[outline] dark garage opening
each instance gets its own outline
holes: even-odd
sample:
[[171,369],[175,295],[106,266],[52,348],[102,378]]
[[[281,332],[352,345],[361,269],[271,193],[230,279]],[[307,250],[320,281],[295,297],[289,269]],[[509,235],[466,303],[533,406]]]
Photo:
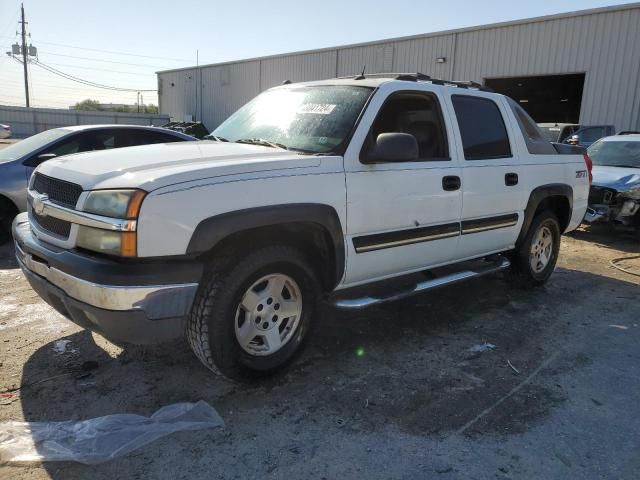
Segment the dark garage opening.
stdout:
[[576,74],[541,76],[485,79],[485,85],[497,92],[509,96],[519,103],[531,116],[537,123],[578,123],[584,84],[585,73]]

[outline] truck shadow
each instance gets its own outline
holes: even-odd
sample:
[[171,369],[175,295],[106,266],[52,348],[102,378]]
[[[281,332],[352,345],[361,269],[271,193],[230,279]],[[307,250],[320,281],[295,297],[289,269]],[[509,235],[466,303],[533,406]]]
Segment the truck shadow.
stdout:
[[640,228],[633,229],[626,227],[605,224],[583,225],[569,234],[573,238],[593,243],[603,247],[629,253],[640,253]]
[[[177,402],[206,400],[225,418],[226,430],[177,433],[182,444],[173,439],[159,440],[120,460],[92,467],[67,462],[42,464],[52,478],[111,478],[115,472],[143,472],[151,461],[157,473],[172,462],[190,463],[197,454],[249,458],[250,443],[261,428],[293,440],[308,431],[325,432],[384,432],[389,429],[441,438],[452,433],[513,389],[550,354],[564,348],[562,357],[492,413],[465,432],[468,437],[521,433],[542,422],[571,395],[558,378],[562,373],[587,366],[593,358],[570,346],[577,325],[594,330],[609,321],[597,312],[606,300],[611,310],[624,309],[629,318],[640,318],[640,305],[624,300],[638,293],[635,284],[583,272],[558,269],[547,288],[525,291],[513,288],[504,278],[492,277],[455,286],[357,314],[338,312],[327,307],[320,314],[306,349],[291,367],[271,378],[251,383],[236,383],[215,376],[201,366],[183,342],[151,347],[103,348],[104,342],[85,331],[66,337],[71,343],[68,353],[56,354],[52,342],[39,348],[23,366],[23,384],[38,383],[22,389],[21,404],[26,421],[55,421],[85,419],[116,413],[150,414],[162,406]],[[609,291],[619,292],[619,297],[609,298]],[[257,471],[264,467],[255,459]]]

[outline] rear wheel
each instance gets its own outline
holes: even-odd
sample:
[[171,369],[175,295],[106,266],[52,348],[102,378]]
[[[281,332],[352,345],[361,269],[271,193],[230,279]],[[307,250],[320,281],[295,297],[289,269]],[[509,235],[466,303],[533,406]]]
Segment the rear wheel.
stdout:
[[557,217],[550,211],[543,211],[535,217],[523,241],[516,250],[513,261],[513,271],[517,282],[522,286],[527,287],[545,284],[553,272],[558,258],[561,232]]
[[320,287],[315,273],[304,255],[296,248],[285,246],[264,247],[252,253],[231,255],[221,264],[213,267],[200,286],[188,324],[186,334],[187,339],[196,356],[212,371],[236,378],[271,372],[285,366],[300,348],[309,329],[319,299]]

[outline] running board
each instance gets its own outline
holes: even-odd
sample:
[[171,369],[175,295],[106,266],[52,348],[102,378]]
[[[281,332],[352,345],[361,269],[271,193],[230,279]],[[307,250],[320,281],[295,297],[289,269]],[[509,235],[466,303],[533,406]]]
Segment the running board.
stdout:
[[330,304],[339,309],[353,310],[362,309],[377,305],[402,299],[433,289],[457,283],[465,280],[490,274],[510,268],[510,261],[505,257],[498,255],[497,257],[493,257],[488,265],[468,270],[453,273],[419,283],[408,290],[392,293],[387,296],[352,298],[337,299]]

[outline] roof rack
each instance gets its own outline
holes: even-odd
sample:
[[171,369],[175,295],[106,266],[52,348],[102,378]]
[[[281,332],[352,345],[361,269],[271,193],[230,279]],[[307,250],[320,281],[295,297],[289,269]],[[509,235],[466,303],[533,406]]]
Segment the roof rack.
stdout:
[[361,80],[367,78],[389,78],[397,80],[406,81],[418,82],[420,81],[429,82],[436,85],[447,85],[465,89],[470,88],[489,92],[493,92],[493,90],[478,83],[473,81],[453,81],[434,78],[428,75],[418,72],[412,73],[374,73],[360,74],[356,77],[351,76],[339,77],[340,78],[353,78],[357,80]]

